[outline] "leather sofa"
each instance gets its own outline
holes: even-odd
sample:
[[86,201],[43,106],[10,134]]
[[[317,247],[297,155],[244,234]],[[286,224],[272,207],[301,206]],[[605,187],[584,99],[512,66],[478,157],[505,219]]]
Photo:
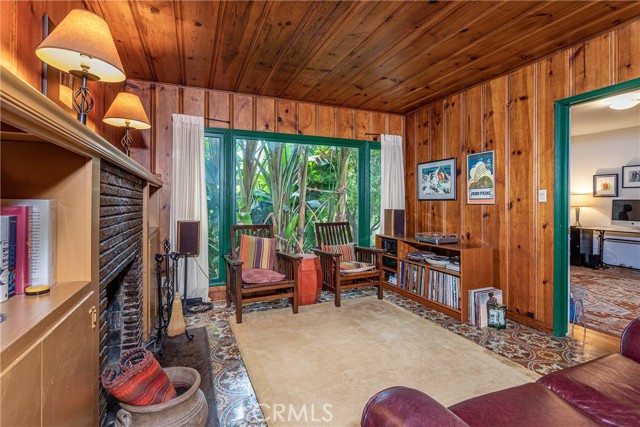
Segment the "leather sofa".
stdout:
[[640,318],[632,322],[622,334],[620,353],[603,356],[597,359],[543,376],[538,381],[475,397],[446,408],[431,397],[417,390],[404,387],[393,387],[382,391],[373,396],[365,407],[361,421],[362,427],[397,427],[528,426],[640,426]]

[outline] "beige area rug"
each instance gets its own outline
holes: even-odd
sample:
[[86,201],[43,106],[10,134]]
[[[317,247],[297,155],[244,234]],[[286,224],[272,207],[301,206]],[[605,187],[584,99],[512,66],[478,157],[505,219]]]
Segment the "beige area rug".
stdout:
[[246,314],[241,325],[236,324],[234,316],[230,316],[230,322],[248,373],[269,426],[358,426],[363,408],[372,395],[381,390],[398,384],[421,390],[447,406],[478,395],[537,380],[539,375],[386,301],[367,297],[342,302],[341,309],[329,303],[300,307],[300,313],[294,316],[290,308]]

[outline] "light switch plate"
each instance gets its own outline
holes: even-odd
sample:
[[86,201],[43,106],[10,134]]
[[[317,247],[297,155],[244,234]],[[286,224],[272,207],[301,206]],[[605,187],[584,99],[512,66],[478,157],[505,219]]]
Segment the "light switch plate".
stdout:
[[547,191],[546,189],[542,189],[538,191],[538,201],[544,203],[548,202],[547,201]]

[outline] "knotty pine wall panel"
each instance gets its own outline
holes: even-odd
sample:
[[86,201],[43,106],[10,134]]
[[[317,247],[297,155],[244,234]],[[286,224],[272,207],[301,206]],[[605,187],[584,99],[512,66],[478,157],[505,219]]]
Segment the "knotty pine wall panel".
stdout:
[[162,84],[137,80],[128,80],[126,90],[139,95],[152,123],[152,130],[143,132],[135,131],[136,142],[132,152],[133,158],[154,173],[161,175],[163,182],[160,197],[161,210],[160,217],[161,240],[168,238],[171,191],[172,113],[196,115],[231,122],[206,121],[204,125],[214,128],[225,128],[353,139],[375,139],[369,133],[399,134],[404,138],[404,116],[343,108],[317,104],[182,86]]
[[[554,196],[554,100],[560,99],[640,77],[640,20],[636,20],[556,53],[529,65],[466,90],[455,96],[435,102],[406,116],[406,136],[407,228],[410,233],[424,231],[460,230],[460,241],[486,244],[497,249],[494,270],[495,285],[501,288],[512,317],[542,329],[551,330],[553,326]],[[418,163],[446,158],[456,155],[460,173],[458,180],[458,196],[455,202],[427,202],[415,200],[415,171]],[[466,204],[466,154],[485,150],[495,150],[496,204],[483,206]],[[547,203],[540,203],[537,196],[540,189],[547,189]]]

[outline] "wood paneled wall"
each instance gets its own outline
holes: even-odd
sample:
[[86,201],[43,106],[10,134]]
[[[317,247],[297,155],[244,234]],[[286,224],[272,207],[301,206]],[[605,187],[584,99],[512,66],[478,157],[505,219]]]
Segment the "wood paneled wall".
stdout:
[[[488,81],[406,115],[406,202],[408,235],[418,231],[445,231],[459,234],[462,241],[488,244],[498,249],[495,274],[497,286],[502,289],[511,313],[525,322],[544,329],[551,329],[553,324],[554,154],[554,101],[635,78],[640,77],[640,21],[636,20],[510,73]],[[442,158],[457,157],[457,200],[442,202],[417,201],[416,186],[416,164]],[[483,206],[466,204],[466,154],[495,149],[496,204]],[[540,204],[537,197],[539,189],[547,189],[548,202]]]
[[206,121],[204,125],[210,127],[342,138],[364,140],[378,138],[365,133],[382,133],[404,135],[404,117],[400,115],[333,107],[317,104],[189,87],[130,80],[127,84],[127,90],[139,96],[152,122],[152,129],[145,131],[134,131],[134,146],[131,157],[151,171],[162,176],[160,224],[161,239],[168,238],[171,191],[172,117],[174,113],[202,116],[230,122]]

